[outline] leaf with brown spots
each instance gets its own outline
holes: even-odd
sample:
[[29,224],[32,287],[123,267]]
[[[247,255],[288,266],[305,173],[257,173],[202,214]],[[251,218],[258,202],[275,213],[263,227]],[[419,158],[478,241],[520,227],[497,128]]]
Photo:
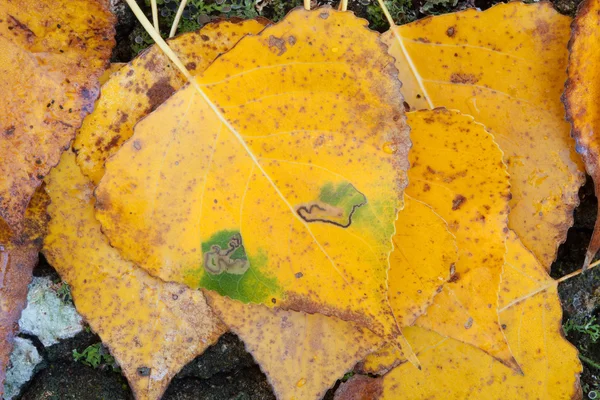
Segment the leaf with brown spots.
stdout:
[[[594,180],[596,196],[600,196],[600,110],[598,102],[600,95],[600,70],[598,66],[600,62],[600,50],[598,46],[600,38],[600,0],[587,0],[581,3],[576,17],[572,25],[572,35],[569,44],[570,55],[568,69],[568,78],[565,89],[564,100],[567,111],[567,119],[572,123],[572,134],[577,142],[576,148],[583,158],[587,171]],[[597,218],[592,239],[587,252],[584,266],[588,266],[600,248],[600,218]]]
[[11,230],[6,223],[0,220],[0,398],[2,394],[6,370],[13,345],[14,336],[17,331],[17,323],[26,304],[28,283],[30,283],[33,269],[38,262],[38,254],[42,245],[42,239],[46,232],[48,220],[46,208],[50,200],[41,186],[34,195],[26,211],[22,226],[22,230],[16,233]]
[[[183,86],[186,80],[155,45],[113,74],[101,88],[102,94],[95,106],[94,111],[85,118],[72,147],[77,154],[77,162],[86,176],[96,185],[102,176],[104,169],[104,163],[133,133],[134,125],[160,105],[176,91]],[[232,48],[243,36],[260,32],[268,22],[266,19],[244,20],[231,19],[210,23],[199,30],[181,35],[169,40],[169,44],[193,75],[201,74],[213,61],[216,57]]]
[[381,346],[384,342],[370,331],[353,323],[324,315],[274,309],[262,305],[246,304],[229,299],[207,290],[206,295],[210,305],[231,330],[238,335],[268,378],[278,399],[318,400],[322,398],[328,389],[360,360]]
[[91,111],[98,93],[98,79],[107,65],[114,43],[114,18],[108,9],[108,0],[0,0],[0,91],[3,95],[3,100],[0,104],[0,216],[12,229],[18,229],[29,201],[47,173],[59,160],[60,155],[73,138],[85,115]]
[[[452,276],[441,292],[434,299],[426,314],[417,319],[415,324],[438,332],[478,347],[507,365],[518,370],[518,366],[513,357],[498,322],[497,293],[504,262],[509,197],[509,177],[502,159],[502,153],[489,132],[470,117],[455,111],[437,109],[407,113],[413,144],[410,154],[409,185],[405,193],[428,205],[448,224],[449,229],[455,236],[458,249],[458,259],[454,265]],[[390,282],[390,291],[401,290],[402,286],[394,288]]]
[[[370,380],[357,376],[341,386],[336,393],[336,400],[344,400],[366,398],[372,400],[421,399],[515,399],[581,399],[579,377],[581,366],[576,350],[562,335],[562,310],[557,291],[557,283],[549,277],[544,268],[523,245],[515,234],[511,232],[507,241],[507,261],[500,288],[500,319],[505,334],[518,362],[522,369],[522,373],[510,369],[476,348],[418,327],[408,328],[404,331],[408,340],[422,344],[423,350],[418,353],[423,367],[420,371],[407,363],[400,365],[381,378]],[[365,393],[376,393],[372,396],[366,397]]]
[[[516,232],[547,269],[556,257],[557,246],[565,240],[567,231],[572,224],[573,209],[578,205],[578,190],[584,181],[582,163],[575,151],[560,99],[566,77],[567,55],[566,45],[569,39],[569,18],[556,12],[547,1],[528,5],[518,2],[497,5],[483,12],[472,9],[456,13],[432,17],[397,27],[383,35],[383,40],[390,45],[390,53],[394,55],[403,85],[402,93],[413,110],[443,106],[469,114],[490,129],[503,152],[510,176],[512,198],[510,202],[509,227]],[[595,43],[589,35],[584,35],[591,43]],[[582,81],[585,87],[593,79]],[[596,100],[592,94],[590,101]]]
[[59,164],[47,177],[47,187],[52,203],[48,209],[51,219],[48,235],[44,243],[44,253],[48,260],[71,286],[74,303],[91,327],[108,347],[127,378],[137,399],[159,399],[175,374],[186,364],[215,342],[226,329],[207,305],[202,293],[175,283],[166,283],[150,276],[144,271],[133,264],[122,259],[116,250],[110,246],[94,216],[93,185],[81,172],[75,161],[75,155],[68,150],[63,155]]
[[397,72],[377,34],[366,29],[366,22],[350,14],[325,8],[313,11],[295,9],[281,22],[254,36],[246,36],[231,50],[217,59],[199,78],[183,88],[135,126],[133,137],[106,162],[106,172],[96,191],[96,215],[110,241],[122,254],[162,280],[184,283],[193,288],[203,287],[246,303],[251,302],[311,313],[318,312],[352,321],[402,345],[403,340],[388,301],[386,281],[395,218],[402,205],[402,193],[406,183],[407,155],[410,144]]

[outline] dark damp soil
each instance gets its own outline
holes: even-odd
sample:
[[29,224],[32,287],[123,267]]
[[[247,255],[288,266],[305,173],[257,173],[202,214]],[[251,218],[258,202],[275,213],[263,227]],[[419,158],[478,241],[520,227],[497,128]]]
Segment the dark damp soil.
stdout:
[[[214,400],[234,399],[239,400],[270,400],[275,398],[265,376],[245,349],[243,344],[235,335],[228,333],[202,355],[191,362],[175,377],[164,396],[165,400],[209,399]],[[87,347],[101,342],[99,337],[86,329],[76,336],[45,349],[36,338],[32,338],[44,358],[34,377],[23,389],[19,399],[26,400],[59,399],[98,400],[124,400],[133,398],[127,383],[118,370],[104,363],[95,369],[73,360],[73,350],[82,351]],[[581,352],[584,369],[581,381],[585,397],[593,398],[595,391],[600,396],[600,268],[578,276],[560,284],[559,289],[564,311],[563,321],[567,337]],[[235,16],[250,18],[259,15],[275,21],[280,19],[292,8],[301,4],[301,0],[238,0],[213,1],[189,0],[189,11],[185,14],[182,29],[187,31],[196,29],[211,19]],[[576,209],[574,226],[570,229],[566,243],[560,247],[557,260],[552,267],[552,277],[558,278],[578,269],[582,264],[596,216],[596,201],[590,179],[580,191],[581,205]],[[397,23],[409,22],[425,16],[455,11],[471,7],[485,9],[498,2],[490,0],[394,0],[386,2]],[[115,0],[112,8],[118,17],[117,46],[113,55],[113,61],[126,62],[151,43],[123,1]],[[387,25],[374,0],[349,0],[349,9],[369,21],[371,29],[386,30]],[[169,27],[179,0],[158,0],[162,26],[165,32]],[[552,2],[561,13],[574,16],[579,0],[557,0]],[[34,274],[59,279],[54,270],[42,259]],[[339,383],[325,395],[330,400]],[[317,4],[338,5],[335,1],[325,0]],[[138,0],[143,7],[148,8],[143,0]]]

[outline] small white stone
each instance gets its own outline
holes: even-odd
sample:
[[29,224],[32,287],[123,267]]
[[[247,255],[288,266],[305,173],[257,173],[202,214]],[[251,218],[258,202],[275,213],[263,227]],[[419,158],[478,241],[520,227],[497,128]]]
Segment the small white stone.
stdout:
[[6,376],[4,386],[4,400],[10,400],[18,395],[22,386],[31,379],[35,368],[42,360],[42,358],[35,347],[29,339],[15,338],[13,350],[10,357],[10,365],[6,372]]
[[29,287],[27,299],[27,307],[23,311],[19,323],[20,331],[37,336],[45,347],[55,344],[61,339],[73,337],[83,329],[83,320],[72,304],[68,304],[62,301],[53,288],[52,282],[49,278],[41,277],[34,277]]

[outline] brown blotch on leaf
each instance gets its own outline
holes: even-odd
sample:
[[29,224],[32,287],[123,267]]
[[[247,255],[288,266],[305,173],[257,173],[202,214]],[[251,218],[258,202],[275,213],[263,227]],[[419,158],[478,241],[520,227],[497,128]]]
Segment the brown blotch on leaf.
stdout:
[[462,194],[461,196],[460,194],[456,196],[452,202],[452,210],[454,210],[455,211],[459,209],[466,200],[466,199]]
[[472,327],[473,323],[473,318],[469,318],[465,324],[464,325],[465,329],[470,329]]
[[335,400],[356,400],[377,399],[382,397],[383,393],[383,383],[382,378],[379,377],[375,378],[363,375],[355,375],[340,386],[335,395]]
[[463,73],[458,72],[460,73],[453,73],[450,77],[450,79],[452,83],[465,84],[474,84],[478,82],[479,80],[480,79],[473,74]]
[[186,69],[191,70],[195,70],[197,66],[198,65],[194,62],[188,62],[186,65]]
[[149,89],[147,94],[149,101],[151,110],[155,110],[158,106],[164,102],[174,93],[175,89],[170,85],[169,78],[166,77],[161,79],[157,82]]
[[138,140],[134,140],[133,143],[133,147],[137,150],[141,150],[141,142]]
[[296,44],[296,38],[292,35],[288,37],[288,43],[292,46]]
[[277,55],[280,56],[284,54],[287,51],[286,44],[285,40],[271,35],[269,38],[268,46],[272,51],[276,52],[278,51]]
[[446,32],[447,36],[452,37],[455,35],[455,28],[456,27],[452,26],[448,28]]
[[4,130],[4,135],[8,137],[9,137],[13,135],[16,129],[14,125],[13,125]]

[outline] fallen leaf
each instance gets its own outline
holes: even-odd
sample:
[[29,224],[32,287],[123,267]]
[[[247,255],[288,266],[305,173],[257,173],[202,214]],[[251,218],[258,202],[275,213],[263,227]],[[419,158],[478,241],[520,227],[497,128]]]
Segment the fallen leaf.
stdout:
[[[570,54],[568,68],[568,78],[565,86],[564,101],[567,112],[567,118],[572,126],[572,134],[577,142],[576,150],[583,158],[587,171],[594,181],[596,195],[600,193],[600,167],[598,163],[598,159],[600,152],[600,141],[598,137],[600,126],[600,111],[597,101],[600,88],[598,84],[600,77],[596,66],[600,60],[600,51],[597,47],[600,37],[600,29],[598,29],[600,6],[599,0],[586,0],[580,4],[577,15],[572,25],[572,32],[569,47]],[[586,268],[594,257],[600,247],[600,219],[597,219],[592,238],[586,256],[584,264]]]
[[114,27],[115,19],[108,9],[108,0],[25,0],[17,2],[9,0],[0,0],[0,47],[2,51],[0,58],[0,92],[5,95],[0,105],[0,205],[0,217],[13,229],[17,229],[33,194],[51,168],[56,165],[63,150],[68,147],[84,116],[91,111],[98,92],[98,79],[107,65],[114,43]]
[[133,137],[106,162],[106,172],[96,191],[96,215],[111,243],[124,255],[158,278],[216,291],[234,299],[312,313],[317,312],[354,321],[386,337],[403,341],[387,300],[386,278],[396,215],[402,204],[402,192],[405,185],[409,142],[396,71],[376,33],[366,29],[366,22],[346,13],[327,8],[310,11],[296,9],[286,19],[254,36],[244,37],[232,50],[218,58],[197,81],[177,92],[155,111],[137,124]]
[[458,258],[458,251],[455,237],[448,229],[447,223],[427,205],[414,198],[406,195],[404,209],[400,211],[395,225],[396,231],[392,240],[394,248],[390,256],[390,269],[388,273],[388,296],[393,311],[400,326],[411,326],[418,317],[424,314],[433,301],[434,297],[442,290],[443,286],[450,278]]
[[276,309],[256,304],[245,304],[228,298],[211,291],[206,291],[207,299],[210,305],[229,328],[244,341],[247,351],[251,353],[271,384],[278,399],[321,399],[330,387],[360,360],[383,344],[382,340],[367,329],[350,322],[322,315]]
[[500,318],[505,333],[522,370],[522,374],[506,367],[478,349],[460,342],[417,327],[407,328],[404,332],[408,340],[429,340],[437,345],[418,353],[423,367],[421,371],[406,363],[394,369],[382,378],[370,380],[363,378],[353,378],[342,386],[336,395],[336,400],[359,399],[367,393],[376,393],[368,399],[463,399],[467,398],[486,399],[570,399],[581,398],[579,379],[581,368],[576,349],[562,336],[562,310],[557,291],[557,283],[548,276],[545,269],[523,245],[515,234],[511,233],[507,242],[507,267],[503,273],[500,294],[501,313]]
[[432,108],[442,106],[469,114],[490,129],[503,152],[510,176],[512,199],[510,203],[509,225],[548,270],[555,257],[558,246],[566,239],[567,230],[573,223],[573,210],[579,203],[578,190],[585,180],[581,160],[575,151],[560,99],[566,77],[567,57],[566,45],[569,39],[569,18],[556,12],[548,2],[529,4],[513,2],[506,4],[499,4],[483,12],[473,9],[424,19],[398,27],[384,34],[383,39],[390,47],[390,52],[395,58],[403,85],[402,92],[411,109]]
[[49,200],[44,190],[40,188],[35,193],[26,211],[22,225],[22,230],[16,233],[10,229],[7,224],[0,220],[0,396],[2,395],[4,379],[8,361],[13,347],[13,343],[18,327],[17,323],[26,304],[27,294],[27,289],[32,277],[32,272],[38,260],[38,254],[42,244],[42,238],[45,234],[48,221],[46,210]]
[[483,125],[476,123],[471,116],[464,115],[457,111],[435,109],[407,113],[413,147],[409,155],[410,162],[408,195],[430,206],[448,225],[449,229],[456,237],[458,256],[453,275],[424,315],[416,320],[415,324],[474,345],[513,368],[518,369],[498,322],[497,305],[497,293],[504,262],[508,203],[510,197],[509,177],[502,161],[502,153],[492,136]]
[[[154,45],[113,74],[101,88],[102,94],[95,106],[94,110],[83,122],[74,142],[73,147],[77,155],[77,162],[83,172],[87,176],[97,185],[104,172],[104,163],[133,133],[133,128],[136,123],[155,109],[187,82],[158,47]],[[167,41],[193,75],[201,74],[213,62],[216,57],[232,48],[243,36],[260,32],[269,21],[261,18],[249,20],[224,20],[207,24],[200,30],[180,35]]]
[[174,375],[186,364],[215,342],[226,329],[209,308],[201,292],[173,283],[166,283],[152,277],[133,264],[122,259],[117,251],[110,246],[94,216],[93,185],[81,172],[76,163],[74,154],[68,150],[63,155],[59,164],[48,176],[46,188],[53,202],[48,209],[51,219],[48,235],[44,243],[44,253],[49,262],[71,286],[74,303],[91,327],[101,338],[119,364],[128,380],[137,399],[159,399]]

